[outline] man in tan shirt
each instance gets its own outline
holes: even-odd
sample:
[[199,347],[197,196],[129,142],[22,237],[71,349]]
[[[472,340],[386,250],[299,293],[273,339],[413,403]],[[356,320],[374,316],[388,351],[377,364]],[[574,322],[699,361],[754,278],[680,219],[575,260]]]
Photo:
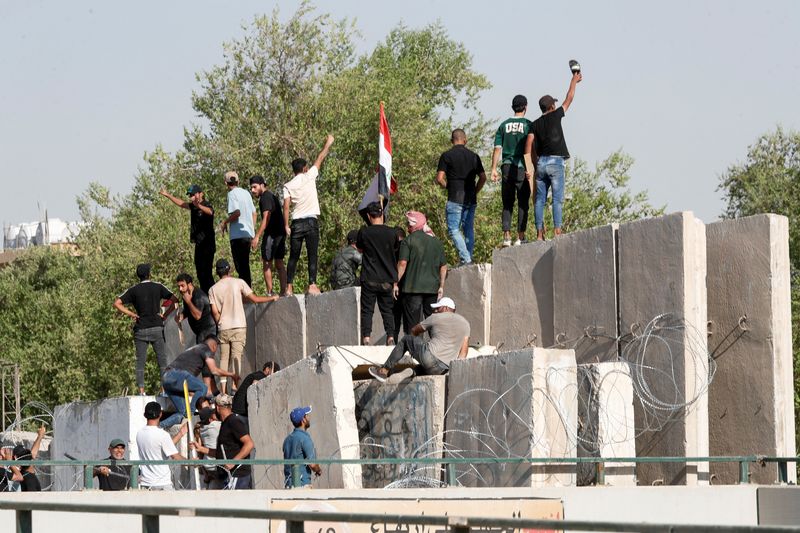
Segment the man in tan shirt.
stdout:
[[[247,283],[240,278],[235,278],[230,275],[230,265],[226,259],[219,259],[216,264],[216,271],[220,279],[211,289],[209,293],[212,314],[218,325],[218,337],[220,341],[220,369],[241,375],[241,361],[246,342],[247,324],[243,301],[247,300],[253,303],[265,303],[277,300],[278,296],[259,296],[255,294]],[[229,393],[227,386],[227,378],[223,377],[220,380],[220,390],[224,393]]]

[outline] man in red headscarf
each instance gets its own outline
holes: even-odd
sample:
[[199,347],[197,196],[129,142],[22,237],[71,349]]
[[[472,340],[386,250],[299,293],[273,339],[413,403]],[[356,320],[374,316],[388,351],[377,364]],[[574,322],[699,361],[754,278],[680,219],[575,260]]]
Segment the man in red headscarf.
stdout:
[[447,270],[443,245],[427,224],[427,219],[424,214],[416,211],[406,212],[408,235],[400,244],[397,268],[399,282],[394,284],[393,291],[396,299],[402,291],[403,297],[403,326],[406,334],[410,334],[413,327],[432,314],[431,305],[442,297]]

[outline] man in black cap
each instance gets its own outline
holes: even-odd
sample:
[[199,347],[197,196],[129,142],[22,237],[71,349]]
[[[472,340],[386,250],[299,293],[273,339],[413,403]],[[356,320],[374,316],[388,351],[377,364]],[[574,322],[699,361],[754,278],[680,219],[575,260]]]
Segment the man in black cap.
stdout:
[[[186,460],[184,456],[179,453],[175,445],[188,432],[186,421],[172,438],[166,431],[159,427],[159,423],[162,413],[162,409],[159,403],[154,400],[146,404],[144,411],[144,416],[147,422],[146,426],[137,431],[136,442],[140,460],[151,461],[170,459],[179,460]],[[142,465],[140,468],[139,487],[146,490],[160,490],[169,491],[174,490],[171,477],[170,466],[165,464],[157,465]]]
[[280,290],[279,294],[283,295],[286,288],[286,271],[284,260],[286,249],[286,232],[281,203],[277,196],[267,188],[264,178],[259,175],[250,177],[250,192],[259,202],[258,210],[261,214],[261,223],[257,230],[251,245],[252,250],[257,250],[261,241],[261,255],[263,266],[263,273],[267,292],[270,296],[273,292],[272,265],[274,261],[278,274]]
[[214,283],[212,270],[216,246],[214,228],[214,210],[212,206],[205,198],[202,188],[193,183],[187,190],[188,202],[174,196],[165,189],[160,190],[160,194],[168,199],[181,208],[190,210],[190,241],[195,244],[194,259],[198,281],[202,289],[207,292]]
[[130,489],[130,471],[131,467],[127,465],[117,465],[115,461],[121,461],[125,459],[126,445],[125,441],[117,438],[112,440],[109,445],[109,455],[108,459],[113,463],[109,466],[96,466],[93,470],[93,475],[98,478],[98,483],[100,490],[107,491],[118,491]]
[[351,230],[347,235],[347,244],[338,251],[333,260],[331,274],[331,285],[334,290],[344,288],[358,286],[358,281],[357,273],[362,261],[362,255],[358,250],[356,246],[356,241],[358,234],[358,230]]
[[393,333],[395,328],[393,287],[398,282],[398,274],[396,256],[399,240],[395,229],[385,225],[382,206],[377,202],[371,202],[366,209],[370,221],[370,225],[362,227],[358,233],[356,245],[362,255],[360,310],[362,345],[369,345],[372,328],[372,321],[376,299],[383,322],[387,345],[394,345]]
[[[150,280],[151,266],[147,264],[139,264],[136,269],[136,274],[141,282],[129,288],[116,299],[113,305],[119,312],[132,318],[134,322],[133,326],[134,340],[137,360],[136,365],[136,379],[140,395],[145,395],[144,382],[144,372],[148,345],[152,345],[162,374],[166,365],[166,356],[164,332],[164,318],[172,312],[178,299],[171,291],[162,284]],[[168,302],[168,309],[162,315],[161,310],[162,300]],[[136,312],[129,311],[128,305],[133,306]]]
[[517,237],[513,244],[520,245],[525,238],[532,184],[533,168],[528,168],[525,153],[526,142],[530,136],[531,123],[525,116],[527,109],[527,97],[517,94],[512,101],[513,116],[500,124],[495,136],[495,148],[492,156],[491,173],[493,182],[499,180],[497,165],[502,161],[502,185],[501,192],[503,207],[502,213],[503,247],[511,246],[511,217],[516,197],[518,206],[517,227]]
[[570,157],[564,137],[561,121],[573,100],[576,86],[582,79],[582,74],[578,71],[573,73],[567,94],[562,105],[556,109],[557,100],[548,94],[539,99],[539,106],[543,115],[532,123],[532,134],[526,145],[526,153],[531,153],[536,170],[536,185],[535,218],[538,240],[544,240],[544,209],[547,197],[548,189],[552,187],[554,234],[560,236],[562,223],[562,209],[565,183],[565,161]]

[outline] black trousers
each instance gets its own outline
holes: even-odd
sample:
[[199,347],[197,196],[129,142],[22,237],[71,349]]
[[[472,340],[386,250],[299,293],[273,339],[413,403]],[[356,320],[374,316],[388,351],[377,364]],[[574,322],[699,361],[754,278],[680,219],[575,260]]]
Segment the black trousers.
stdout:
[[524,174],[524,169],[517,167],[516,165],[504,164],[502,168],[501,194],[503,207],[502,214],[502,227],[503,231],[511,231],[511,220],[514,204],[516,199],[518,209],[517,224],[517,232],[524,232],[527,226],[529,207],[531,195],[530,184]]
[[290,247],[290,254],[287,267],[287,283],[292,283],[296,272],[297,264],[301,254],[303,242],[305,241],[307,250],[308,260],[308,267],[309,285],[316,283],[318,260],[319,234],[319,227],[317,218],[302,218],[297,220],[293,220],[291,224]]
[[210,289],[214,284],[214,280],[212,272],[216,248],[216,244],[213,239],[209,239],[209,243],[195,243],[194,260],[198,283],[204,292],[208,293]]
[[433,310],[430,305],[437,302],[437,294],[415,293],[405,293],[402,295],[403,309],[403,327],[406,335],[410,335],[413,327],[432,314]]
[[394,337],[395,323],[395,319],[393,310],[394,306],[394,299],[392,293],[392,283],[378,283],[362,281],[361,286],[360,306],[361,320],[361,333],[362,337],[369,337],[372,332],[372,324],[374,308],[377,299],[378,306],[383,322],[384,327],[387,337]]
[[240,279],[244,280],[251,287],[252,283],[250,267],[250,248],[252,240],[249,238],[230,239],[231,251],[234,265]]

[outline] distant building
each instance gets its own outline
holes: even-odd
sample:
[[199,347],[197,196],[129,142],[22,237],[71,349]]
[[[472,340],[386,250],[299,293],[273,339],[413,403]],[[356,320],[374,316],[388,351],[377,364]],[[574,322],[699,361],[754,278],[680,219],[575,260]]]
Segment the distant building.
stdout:
[[68,245],[72,244],[80,230],[80,224],[76,222],[68,222],[55,218],[37,222],[33,222],[7,226],[4,227],[3,250],[20,250],[34,246],[55,245]]

